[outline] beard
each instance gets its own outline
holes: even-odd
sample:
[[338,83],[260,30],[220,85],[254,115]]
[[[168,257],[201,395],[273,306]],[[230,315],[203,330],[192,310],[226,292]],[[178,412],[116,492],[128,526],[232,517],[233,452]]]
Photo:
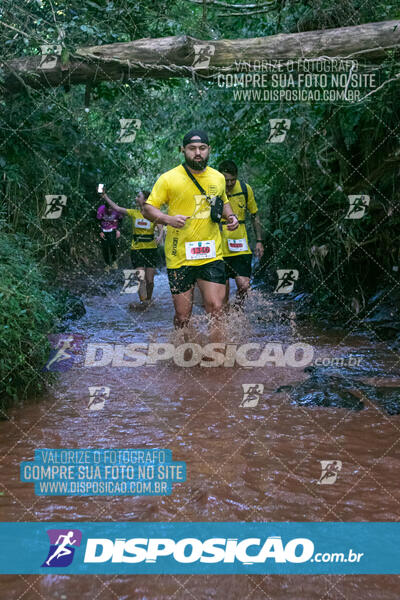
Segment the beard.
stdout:
[[208,163],[209,156],[203,159],[195,160],[190,159],[190,158],[185,155],[185,161],[187,165],[191,168],[195,170],[201,171],[205,169]]

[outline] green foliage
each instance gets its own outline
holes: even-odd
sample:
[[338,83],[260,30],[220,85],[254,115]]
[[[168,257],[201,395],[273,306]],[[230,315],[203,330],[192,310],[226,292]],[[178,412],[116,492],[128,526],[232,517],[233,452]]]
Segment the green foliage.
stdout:
[[[299,285],[314,292],[315,299],[325,308],[348,306],[353,296],[363,305],[366,296],[380,284],[396,284],[393,267],[399,264],[398,126],[400,111],[398,104],[399,82],[392,82],[361,103],[348,105],[310,104],[239,103],[232,100],[232,90],[222,91],[215,80],[193,79],[132,79],[127,82],[103,82],[92,89],[90,108],[85,110],[83,86],[74,86],[68,94],[61,88],[30,92],[1,103],[0,131],[1,205],[0,217],[15,232],[29,237],[35,244],[35,258],[54,266],[92,262],[99,251],[94,242],[97,229],[95,214],[99,201],[95,189],[100,180],[106,184],[112,198],[122,206],[131,206],[136,190],[151,188],[159,174],[181,162],[178,146],[186,130],[200,125],[209,131],[213,146],[211,165],[216,167],[221,159],[232,158],[240,165],[240,174],[253,186],[266,234],[266,266],[272,274],[276,268],[298,268],[301,275]],[[85,2],[58,0],[34,0],[18,3],[6,0],[0,9],[1,59],[39,54],[41,44],[61,42],[63,49],[62,60],[64,64],[78,46],[123,42],[140,38],[187,34],[208,39],[252,37],[322,28],[345,26],[399,17],[398,6],[372,0],[341,0],[335,3],[324,0],[278,0],[266,13],[234,15],[235,10],[208,2],[205,16],[202,6],[186,0],[127,0],[123,3],[98,0]],[[348,194],[369,194],[372,202],[367,216],[360,221],[345,220]],[[42,220],[46,194],[65,194],[68,200],[61,220]],[[284,144],[268,144],[269,118],[291,118],[291,129]],[[141,125],[133,144],[119,144],[119,119],[140,119]],[[391,54],[378,70],[383,82],[399,72],[398,58]],[[15,32],[2,26],[2,22],[15,27]]]
[[8,234],[1,231],[0,236],[0,403],[0,410],[4,409],[9,398],[23,398],[29,393],[34,393],[43,388],[45,378],[41,370],[47,361],[50,348],[47,335],[52,329],[61,310],[61,306],[53,294],[47,291],[48,283],[35,258],[33,246],[29,239],[19,234]]

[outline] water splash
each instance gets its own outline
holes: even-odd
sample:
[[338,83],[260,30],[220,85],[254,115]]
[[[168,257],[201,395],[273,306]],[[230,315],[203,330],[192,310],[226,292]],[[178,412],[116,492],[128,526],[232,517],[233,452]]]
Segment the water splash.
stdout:
[[[228,343],[244,343],[256,338],[260,321],[274,325],[282,322],[282,318],[272,300],[258,290],[250,290],[246,299],[241,309],[233,302],[217,316],[204,313],[192,315],[188,326],[178,330],[174,330],[169,333],[168,342],[177,345],[190,342],[204,345],[213,341]],[[295,332],[295,313],[291,312],[289,318],[292,331]]]

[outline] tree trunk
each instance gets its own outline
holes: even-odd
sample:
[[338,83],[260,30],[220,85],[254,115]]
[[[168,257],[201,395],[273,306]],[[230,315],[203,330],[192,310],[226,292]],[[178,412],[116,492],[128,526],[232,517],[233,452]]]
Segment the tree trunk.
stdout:
[[[25,87],[39,88],[84,83],[94,84],[101,81],[128,79],[134,77],[166,78],[181,76],[188,77],[197,72],[203,77],[209,76],[221,69],[225,72],[239,71],[235,63],[260,61],[326,57],[382,59],[387,55],[387,50],[400,49],[400,25],[395,20],[341,28],[290,34],[280,34],[268,37],[232,40],[204,41],[187,36],[179,36],[153,39],[147,38],[130,42],[82,48],[77,49],[70,57],[70,63],[61,65],[60,57],[54,60],[54,65],[41,66],[41,56],[16,59],[0,64],[5,70],[4,88],[10,92],[19,91]],[[198,44],[206,49],[205,55],[210,58],[208,68],[200,68],[194,64]]]

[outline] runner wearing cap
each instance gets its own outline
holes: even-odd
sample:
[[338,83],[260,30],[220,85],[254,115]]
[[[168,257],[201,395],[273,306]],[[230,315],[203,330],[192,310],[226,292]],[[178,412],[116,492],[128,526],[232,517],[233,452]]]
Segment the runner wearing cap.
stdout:
[[[238,219],[233,213],[225,192],[225,180],[222,174],[207,166],[210,152],[209,140],[206,132],[199,130],[192,130],[184,136],[181,149],[185,159],[184,163],[162,174],[156,182],[150,195],[143,207],[144,216],[154,222],[167,225],[165,249],[168,276],[175,309],[174,323],[176,327],[184,327],[188,322],[192,313],[194,287],[197,282],[203,299],[203,303],[207,313],[218,315],[224,305],[225,289],[225,264],[223,260],[219,221],[222,214],[227,222],[226,228],[231,232],[238,227]],[[163,205],[167,205],[169,214],[164,214],[160,209]]]
[[223,219],[221,223],[222,248],[224,260],[226,264],[226,295],[225,300],[228,304],[229,296],[229,278],[235,279],[237,286],[236,305],[241,307],[249,289],[252,267],[252,253],[249,245],[245,221],[247,213],[250,213],[256,240],[255,255],[259,258],[263,257],[264,250],[261,225],[258,215],[258,209],[251,186],[238,178],[238,169],[233,160],[226,160],[220,163],[218,170],[224,175],[226,183],[226,191],[228,199],[239,220],[239,226],[233,234],[227,229],[227,222]]

